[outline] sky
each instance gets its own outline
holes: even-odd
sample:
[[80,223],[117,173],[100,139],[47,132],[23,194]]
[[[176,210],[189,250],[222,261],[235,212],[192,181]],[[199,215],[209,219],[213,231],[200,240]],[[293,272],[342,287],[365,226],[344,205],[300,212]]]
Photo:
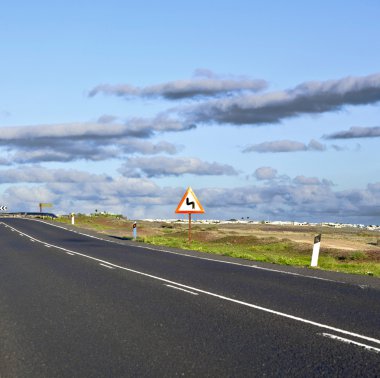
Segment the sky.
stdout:
[[237,219],[380,224],[380,28],[378,20],[380,4],[377,0],[281,1],[232,0],[179,2],[175,1],[46,1],[5,0],[0,5],[0,204],[12,211],[39,211],[39,203],[53,203],[51,210],[57,214],[107,212],[122,214],[131,219],[158,218],[182,218],[174,212],[187,188],[191,186],[206,212],[196,219]]

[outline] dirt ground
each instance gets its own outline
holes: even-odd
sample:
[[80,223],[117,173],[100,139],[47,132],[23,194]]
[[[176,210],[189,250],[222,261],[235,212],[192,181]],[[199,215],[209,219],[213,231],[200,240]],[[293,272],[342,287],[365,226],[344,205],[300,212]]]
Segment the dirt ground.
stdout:
[[[200,224],[194,223],[192,226],[192,234],[194,238],[200,241],[215,241],[224,237],[234,237],[238,240],[253,237],[261,239],[275,239],[279,240],[286,239],[297,243],[313,245],[314,237],[318,234],[322,234],[321,248],[332,249],[342,251],[361,251],[380,256],[380,232],[356,228],[334,228],[326,226],[301,226],[258,224],[244,224],[240,223],[232,224]],[[100,232],[110,235],[120,237],[127,237],[132,236],[132,221],[105,217],[94,217],[97,219],[80,222],[82,226],[95,229]],[[138,237],[151,236],[157,236],[186,234],[188,230],[188,224],[180,222],[172,223],[159,222],[137,221]]]

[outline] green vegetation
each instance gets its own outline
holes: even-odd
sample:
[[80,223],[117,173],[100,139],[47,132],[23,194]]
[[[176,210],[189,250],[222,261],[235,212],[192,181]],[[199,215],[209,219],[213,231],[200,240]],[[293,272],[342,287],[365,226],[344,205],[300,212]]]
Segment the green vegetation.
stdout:
[[[189,244],[187,225],[182,223],[147,222],[139,221],[137,241],[156,245],[172,247],[209,253],[277,264],[305,267],[310,267],[312,248],[312,243],[314,235],[322,232],[324,236],[319,258],[319,267],[309,269],[320,269],[380,277],[380,249],[378,245],[378,233],[353,229],[339,230],[328,228],[324,229],[295,227],[275,227],[271,225],[240,225],[236,224],[228,225],[193,225],[192,232],[192,240]],[[101,214],[97,213],[90,216],[75,214],[75,226],[88,229],[127,240],[131,239],[133,222],[119,215]],[[343,247],[348,240],[354,242],[358,249]],[[71,216],[58,218],[60,222],[71,224]],[[340,246],[335,248],[326,248],[326,238],[330,238],[330,244]]]
[[[146,236],[138,239],[138,241],[150,244],[204,252],[256,261],[266,262],[276,264],[307,267],[311,269],[317,268],[310,268],[311,254],[312,249],[310,245],[297,243],[284,239],[258,239],[253,237],[249,238],[251,242],[241,237],[223,238],[207,242],[194,240],[189,243],[186,235]],[[355,251],[347,253],[340,251],[325,249],[322,248],[320,253],[318,269],[380,277],[380,263],[369,260],[368,256],[363,251]]]

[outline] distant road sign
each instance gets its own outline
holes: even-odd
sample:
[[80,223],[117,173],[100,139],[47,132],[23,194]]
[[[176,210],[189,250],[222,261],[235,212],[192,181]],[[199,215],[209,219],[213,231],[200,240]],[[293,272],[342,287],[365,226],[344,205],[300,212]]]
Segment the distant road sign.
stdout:
[[2,205],[1,207],[0,205],[0,211],[7,211],[7,206]]
[[42,213],[42,208],[45,207],[53,207],[53,204],[51,203],[39,203],[40,212]]
[[179,203],[175,212],[175,213],[184,214],[201,214],[205,212],[202,206],[191,188],[192,187],[189,187]]

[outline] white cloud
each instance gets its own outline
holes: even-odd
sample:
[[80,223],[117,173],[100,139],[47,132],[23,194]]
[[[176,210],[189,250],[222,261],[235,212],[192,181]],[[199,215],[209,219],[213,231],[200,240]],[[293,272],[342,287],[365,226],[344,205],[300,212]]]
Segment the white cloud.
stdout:
[[[23,173],[20,169],[2,171],[4,182],[13,182],[13,185],[7,185],[2,196],[2,203],[8,206],[10,211],[36,211],[40,202],[51,202],[55,205],[51,211],[65,213],[74,212],[92,212],[96,209],[125,214],[130,217],[140,216],[145,218],[164,217],[174,217],[174,211],[186,188],[162,188],[147,178],[131,178],[119,177],[113,178],[103,175],[93,175],[72,170],[44,170],[40,167],[27,167]],[[366,188],[334,192],[332,182],[314,177],[298,176],[288,180],[277,180],[277,176],[262,186],[255,185],[227,188],[195,188],[198,197],[205,209],[207,218],[225,218],[249,215],[253,219],[266,219],[357,222],[362,219],[364,223],[377,223],[380,215],[380,183],[369,184]]]

